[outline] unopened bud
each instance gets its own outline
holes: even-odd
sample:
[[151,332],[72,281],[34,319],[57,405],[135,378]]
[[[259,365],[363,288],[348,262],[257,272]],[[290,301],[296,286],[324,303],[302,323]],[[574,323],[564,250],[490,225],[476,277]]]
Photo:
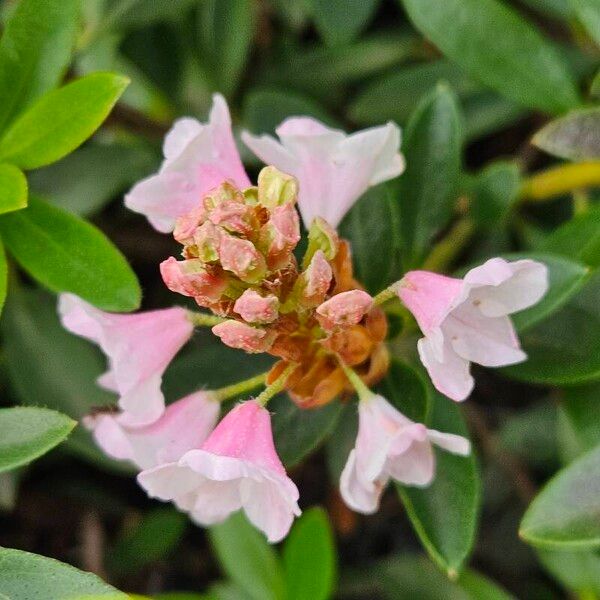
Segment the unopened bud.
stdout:
[[212,332],[221,339],[223,343],[230,347],[243,350],[249,353],[256,353],[267,352],[270,348],[276,336],[276,333],[233,320],[228,320],[213,327]]
[[272,295],[262,296],[257,292],[248,288],[236,301],[234,305],[234,311],[238,313],[246,322],[263,324],[270,323],[276,320],[278,316],[278,311],[279,301],[276,296]]
[[259,240],[259,246],[267,258],[268,263],[271,270],[277,270],[289,263],[290,255],[300,240],[300,227],[298,214],[293,204],[286,204],[278,207],[271,210],[271,216],[268,222],[263,226]]
[[303,268],[306,268],[311,261],[313,256],[317,250],[321,250],[328,260],[333,260],[338,252],[339,242],[339,237],[335,229],[328,224],[325,220],[320,217],[316,217],[311,224],[308,234],[308,247],[303,259]]
[[258,251],[250,241],[238,238],[224,233],[221,237],[219,252],[219,256],[221,264],[224,269],[232,272],[243,281],[249,283],[255,283],[263,279],[266,274],[267,269],[265,259]]
[[358,324],[373,305],[373,298],[367,293],[361,290],[350,290],[336,295],[317,307],[316,311],[318,320],[324,329],[331,330],[337,327],[343,327]]
[[251,235],[254,230],[258,225],[254,216],[252,207],[246,205],[236,201],[227,200],[222,202],[218,205],[210,212],[208,217],[211,222],[222,227],[228,231],[246,236]]
[[296,291],[300,304],[305,308],[312,308],[321,304],[324,300],[330,287],[333,276],[332,269],[325,256],[322,250],[317,250],[312,259],[309,266],[300,276],[297,282],[297,287]]
[[176,220],[175,226],[173,234],[175,239],[182,244],[186,245],[187,244],[192,243],[194,233],[206,217],[206,211],[203,204],[201,203],[192,210]]
[[194,234],[193,241],[194,248],[190,248],[203,262],[216,262],[219,258],[218,250],[219,251],[221,235],[221,230],[208,220],[197,228]]
[[206,210],[211,211],[221,204],[229,201],[243,203],[244,201],[244,197],[241,191],[231,183],[226,181],[211,191],[204,197],[203,203]]
[[258,200],[260,204],[270,209],[289,203],[293,204],[296,200],[298,192],[298,183],[295,178],[280,171],[271,165],[261,170],[258,177]]
[[191,259],[178,262],[173,256],[161,263],[160,268],[161,275],[166,285],[171,291],[195,298],[200,305],[217,301],[221,296],[227,287],[227,282],[224,277],[209,273],[204,269],[203,262],[199,259]]

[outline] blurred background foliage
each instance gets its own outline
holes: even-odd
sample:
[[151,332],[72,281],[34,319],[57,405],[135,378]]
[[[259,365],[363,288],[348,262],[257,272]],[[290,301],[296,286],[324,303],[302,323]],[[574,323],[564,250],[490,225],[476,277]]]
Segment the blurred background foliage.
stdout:
[[[9,263],[9,296],[2,318],[1,403],[55,408],[75,420],[113,398],[94,384],[104,361],[90,344],[63,331],[57,320],[54,297],[34,283],[54,291],[72,288],[70,254],[83,253],[74,215],[92,221],[125,255],[142,283],[144,309],[174,302],[158,277],[157,263],[178,251],[174,243],[122,206],[122,194],[161,163],[161,140],[176,116],[206,117],[215,90],[227,96],[236,131],[271,132],[286,116],[306,114],[349,131],[393,120],[402,126],[408,170],[400,179],[370,190],[343,221],[341,232],[352,241],[358,277],[374,293],[415,266],[451,272],[492,256],[518,252],[544,260],[551,268],[552,291],[545,301],[516,320],[530,361],[495,374],[478,368],[476,391],[463,410],[433,395],[419,370],[411,366],[400,314],[389,313],[395,362],[381,390],[409,415],[450,430],[472,432],[478,461],[439,456],[438,480],[430,490],[389,490],[378,514],[364,519],[344,508],[334,488],[357,426],[352,407],[337,402],[317,411],[300,411],[284,400],[272,403],[277,448],[301,490],[303,506],[324,505],[307,511],[281,549],[274,550],[238,516],[207,534],[169,507],[155,505],[136,485],[129,467],[103,457],[80,427],[55,451],[34,464],[0,473],[0,545],[52,557],[97,574],[120,589],[166,600],[265,598],[510,598],[600,598],[600,451],[600,206],[600,107],[600,1],[580,0],[65,0],[57,22],[40,26],[38,61],[28,66],[43,74],[37,96],[64,81],[107,70],[131,79],[102,128],[81,147],[50,165],[14,163],[28,171],[29,208],[0,217],[0,231],[9,252],[25,271]],[[165,392],[170,401],[199,387],[219,387],[265,368],[268,358],[241,355],[199,333],[165,375]],[[30,592],[15,591],[14,598],[48,598],[48,579],[59,582],[52,598],[72,593],[124,596],[95,579],[14,550],[0,554],[0,597],[28,572]],[[78,257],[85,272],[76,283],[100,304],[112,302],[115,259],[96,237],[94,255]],[[59,420],[28,459],[34,458],[66,436],[73,423]],[[62,247],[43,264],[36,236],[40,228],[52,232]],[[130,310],[139,300],[139,290],[130,280],[116,310]],[[6,24],[20,3],[4,0],[1,15]],[[259,162],[240,145],[247,168],[256,175]],[[548,480],[565,466],[522,520],[525,510]],[[23,94],[19,111],[31,104]],[[556,506],[566,509],[554,521]]]

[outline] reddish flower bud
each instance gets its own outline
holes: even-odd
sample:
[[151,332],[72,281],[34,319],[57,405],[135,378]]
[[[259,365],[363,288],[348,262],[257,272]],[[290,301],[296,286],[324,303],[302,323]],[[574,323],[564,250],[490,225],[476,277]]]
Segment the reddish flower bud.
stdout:
[[250,283],[255,283],[264,278],[267,270],[265,259],[258,251],[250,241],[241,239],[224,233],[221,238],[219,249],[219,256],[221,264],[224,269],[233,273],[243,281]]
[[186,214],[178,218],[175,223],[175,228],[173,234],[176,240],[185,245],[191,243],[196,229],[203,222],[206,217],[206,210],[201,202],[198,206]]
[[199,304],[214,302],[219,299],[227,287],[227,280],[223,277],[208,273],[204,268],[201,259],[191,259],[178,262],[173,256],[161,263],[160,270],[164,282],[171,291],[195,298]]
[[204,262],[216,262],[219,258],[219,250],[222,230],[209,221],[207,221],[196,229],[193,238],[194,248],[185,248],[194,254]]
[[270,348],[275,338],[276,334],[261,328],[253,327],[247,324],[232,320],[228,320],[213,327],[212,332],[221,339],[223,343],[233,348],[241,349],[249,353],[258,353],[267,352]]
[[349,326],[357,324],[361,321],[364,315],[371,309],[373,302],[372,297],[367,293],[361,290],[351,290],[336,295],[317,307],[316,312],[320,323],[324,329],[331,330],[337,327]]
[[262,296],[254,290],[248,289],[235,301],[234,309],[244,320],[250,323],[260,323],[262,324],[274,322],[278,317],[278,310],[279,302],[276,296],[272,295]]
[[224,201],[213,209],[210,213],[208,218],[213,223],[222,227],[228,231],[246,236],[250,236],[257,226],[256,220],[254,217],[252,207],[246,205],[236,201]]

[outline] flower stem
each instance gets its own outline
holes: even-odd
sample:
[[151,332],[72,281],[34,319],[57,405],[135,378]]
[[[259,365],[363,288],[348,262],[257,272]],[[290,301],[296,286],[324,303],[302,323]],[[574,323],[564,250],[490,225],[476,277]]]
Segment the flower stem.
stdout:
[[366,401],[375,395],[364,383],[357,373],[352,369],[338,356],[338,361],[347,378],[353,385],[359,397],[360,401]]
[[226,319],[213,315],[209,314],[192,311],[187,310],[187,314],[188,318],[196,327],[211,327],[221,323],[225,321]]
[[545,170],[534,175],[525,180],[521,188],[520,195],[521,199],[527,201],[545,201],[566,193],[600,185],[600,161],[567,164]]
[[475,230],[475,225],[472,219],[468,217],[463,217],[455,223],[446,236],[439,241],[434,247],[422,265],[423,270],[438,272],[445,271],[464,248],[471,238]]
[[214,393],[219,401],[223,401],[235,397],[252,390],[259,386],[264,385],[268,372],[265,372],[233,384],[215,390]]
[[373,305],[376,306],[382,304],[395,297],[396,297],[397,293],[396,291],[398,282],[396,282],[389,286],[377,294],[373,299]]
[[265,406],[269,400],[283,390],[289,377],[298,366],[296,363],[289,364],[275,381],[263,390],[255,399],[256,402],[262,406]]

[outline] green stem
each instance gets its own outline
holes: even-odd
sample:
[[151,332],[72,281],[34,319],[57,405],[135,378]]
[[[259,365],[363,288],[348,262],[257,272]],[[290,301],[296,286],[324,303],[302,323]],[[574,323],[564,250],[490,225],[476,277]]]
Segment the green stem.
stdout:
[[373,305],[376,306],[384,303],[392,298],[397,297],[397,292],[396,292],[398,281],[383,290],[376,295],[373,299]]
[[463,217],[455,223],[446,236],[435,245],[423,264],[422,269],[436,272],[445,271],[464,248],[471,238],[475,230],[475,223],[468,217]]
[[275,381],[271,384],[254,399],[257,403],[264,407],[270,399],[283,390],[289,377],[298,366],[296,363],[289,364]]
[[187,313],[188,318],[195,326],[200,327],[211,327],[226,321],[226,319],[213,315],[191,311],[188,310]]
[[353,385],[361,401],[367,401],[375,395],[364,383],[357,373],[352,369],[338,356],[338,361],[347,378]]
[[558,196],[575,190],[584,189],[600,185],[600,161],[598,162],[590,162],[567,164],[551,168],[535,174],[524,181],[520,193],[520,199],[528,201],[546,201]]
[[247,379],[215,390],[214,393],[219,401],[223,401],[241,395],[254,389],[262,385],[264,385],[268,372],[265,372]]

